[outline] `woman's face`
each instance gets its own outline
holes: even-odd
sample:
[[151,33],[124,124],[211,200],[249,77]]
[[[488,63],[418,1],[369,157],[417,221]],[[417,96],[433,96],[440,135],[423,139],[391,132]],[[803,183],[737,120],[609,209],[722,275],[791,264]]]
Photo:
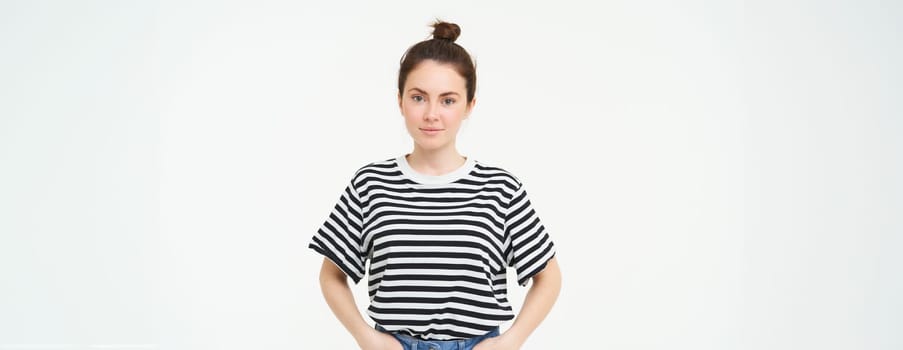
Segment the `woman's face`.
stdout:
[[399,96],[399,106],[404,117],[408,132],[412,137],[415,143],[425,150],[434,150],[455,145],[456,136],[462,121],[468,117],[476,100],[466,103],[466,80],[454,70],[451,65],[441,64],[431,60],[424,60],[410,72],[405,82],[403,94]]

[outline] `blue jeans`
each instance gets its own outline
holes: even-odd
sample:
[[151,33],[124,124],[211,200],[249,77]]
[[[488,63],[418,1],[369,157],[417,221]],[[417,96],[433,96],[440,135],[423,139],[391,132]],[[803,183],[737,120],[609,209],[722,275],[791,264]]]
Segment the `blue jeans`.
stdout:
[[471,350],[480,342],[488,338],[499,336],[499,328],[495,327],[486,334],[472,338],[456,340],[425,340],[410,336],[406,334],[395,332],[390,332],[377,324],[375,328],[380,331],[394,336],[402,345],[404,350]]

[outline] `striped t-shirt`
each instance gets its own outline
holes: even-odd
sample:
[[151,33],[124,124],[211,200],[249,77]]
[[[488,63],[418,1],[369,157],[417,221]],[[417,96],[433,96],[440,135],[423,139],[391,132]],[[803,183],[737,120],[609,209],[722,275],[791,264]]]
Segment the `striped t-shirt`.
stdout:
[[520,180],[504,169],[487,165],[468,157],[462,167],[443,175],[425,175],[412,170],[404,155],[365,165],[356,171],[328,217],[311,240],[309,247],[331,260],[357,284],[365,275],[365,264],[369,260],[368,290],[371,303],[366,312],[379,325],[390,331],[398,331],[423,339],[447,340],[476,337],[515,317],[507,298],[506,267],[511,266],[516,270],[518,284],[525,286],[530,278],[543,269],[555,253],[555,247],[534,209]]

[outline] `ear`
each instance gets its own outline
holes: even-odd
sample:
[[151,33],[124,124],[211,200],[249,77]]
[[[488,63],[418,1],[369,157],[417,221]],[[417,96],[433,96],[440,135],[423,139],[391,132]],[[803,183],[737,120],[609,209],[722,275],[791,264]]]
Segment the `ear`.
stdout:
[[402,104],[402,96],[400,92],[399,92],[397,96],[398,100],[399,111],[401,112],[403,111]]
[[465,119],[467,119],[472,111],[476,103],[476,98],[475,98],[471,100],[471,101],[467,106],[465,112]]

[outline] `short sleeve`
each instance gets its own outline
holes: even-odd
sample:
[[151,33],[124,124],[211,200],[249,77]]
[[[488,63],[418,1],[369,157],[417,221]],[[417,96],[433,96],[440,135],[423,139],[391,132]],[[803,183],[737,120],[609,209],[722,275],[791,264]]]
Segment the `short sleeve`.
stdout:
[[534,209],[523,184],[519,182],[518,187],[511,199],[505,217],[505,236],[508,241],[508,248],[507,261],[508,265],[514,267],[517,273],[518,284],[525,287],[529,279],[544,269],[549,261],[555,254],[555,247],[545,227]]
[[335,263],[356,284],[364,277],[366,254],[362,247],[363,217],[360,199],[352,181],[347,186],[329,215],[319,228],[310,241],[309,247]]

